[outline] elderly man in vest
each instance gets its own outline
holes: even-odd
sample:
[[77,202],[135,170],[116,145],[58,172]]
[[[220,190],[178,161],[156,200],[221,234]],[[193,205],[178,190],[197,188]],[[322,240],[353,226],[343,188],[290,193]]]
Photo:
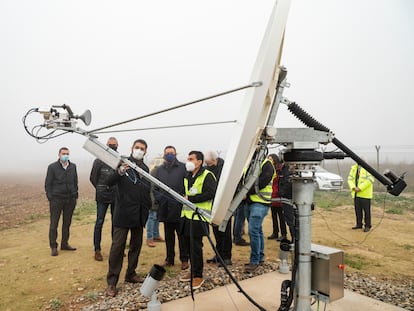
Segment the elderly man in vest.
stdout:
[[253,273],[258,268],[259,264],[264,262],[264,237],[262,225],[264,219],[268,212],[271,203],[272,185],[273,180],[276,176],[274,167],[271,161],[267,157],[261,164],[257,182],[259,191],[257,193],[255,185],[247,192],[245,211],[248,222],[248,229],[250,240],[251,253],[250,254],[250,262],[244,266],[247,273]]
[[369,173],[362,167],[355,163],[351,168],[349,173],[348,180],[348,184],[351,191],[352,196],[354,199],[354,205],[356,217],[356,225],[351,229],[362,229],[363,227],[362,223],[364,214],[365,227],[363,231],[366,232],[370,231],[371,225],[371,200],[373,196],[373,183],[374,181],[372,175]]
[[[188,156],[186,164],[187,175],[184,180],[185,198],[196,205],[199,209],[210,213],[212,208],[212,201],[214,197],[217,185],[216,179],[213,173],[205,169],[202,165],[204,161],[204,155],[199,151],[191,151]],[[181,212],[181,233],[185,243],[190,252],[190,256],[191,268],[193,272],[192,287],[196,289],[200,288],[204,281],[203,278],[203,236],[208,235],[208,225],[207,221],[198,215],[191,209],[184,205]],[[180,281],[186,282],[191,281],[191,274],[189,271],[185,276],[180,277]]]

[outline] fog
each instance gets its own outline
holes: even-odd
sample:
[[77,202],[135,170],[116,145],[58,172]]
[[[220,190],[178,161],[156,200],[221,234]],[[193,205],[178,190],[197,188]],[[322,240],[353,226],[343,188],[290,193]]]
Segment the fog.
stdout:
[[[77,164],[81,173],[88,173],[94,157],[82,148],[85,136],[69,133],[40,144],[26,133],[21,119],[30,108],[68,104],[77,115],[89,108],[92,113],[92,124],[88,127],[79,122],[78,127],[90,130],[178,105],[248,84],[255,60],[274,1],[266,0],[257,1],[213,0],[206,2],[185,0],[169,1],[109,1],[1,0],[0,5],[0,100],[3,111],[0,126],[3,145],[0,166],[1,174],[39,172],[43,179],[48,163],[56,161],[59,147],[66,146],[71,150],[71,160]],[[293,0],[287,23],[282,62],[287,67],[290,86],[285,92],[285,96],[298,103],[316,119],[333,130],[339,139],[365,158],[376,159],[375,145],[379,146],[382,161],[402,161],[413,163],[414,145],[411,139],[414,128],[412,119],[414,98],[412,74],[414,70],[414,2],[409,0],[350,1],[314,0]],[[121,154],[129,154],[133,139],[142,138],[148,142],[147,162],[160,155],[165,145],[175,145],[182,160],[190,150],[219,150],[224,157],[232,132],[232,123],[227,124],[151,130],[145,130],[150,127],[236,120],[245,93],[242,91],[111,129],[142,129],[137,131],[99,134],[99,139],[104,143],[110,135],[119,138]],[[304,127],[281,105],[275,127]],[[29,115],[31,124],[42,123],[41,115]]]

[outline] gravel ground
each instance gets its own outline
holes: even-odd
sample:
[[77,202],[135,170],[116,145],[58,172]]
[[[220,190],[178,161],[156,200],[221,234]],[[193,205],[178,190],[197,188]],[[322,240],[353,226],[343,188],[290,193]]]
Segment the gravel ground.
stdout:
[[[398,282],[394,280],[366,276],[357,273],[345,274],[345,288],[347,289],[378,300],[401,307],[407,310],[414,311],[414,281],[408,279]],[[105,297],[104,292],[89,293],[72,301],[68,310],[79,310],[88,311],[105,310],[128,311],[146,309],[146,305],[149,299],[142,296],[139,291],[140,284],[136,285],[122,282],[118,286],[119,292],[117,296],[113,298]],[[164,276],[164,278],[157,288],[157,297],[160,302],[163,303],[190,295],[190,291],[188,283],[180,282],[178,275]],[[206,264],[204,268],[204,274],[205,282],[201,288],[195,291],[195,293],[207,291],[220,286],[230,283],[230,279],[225,273],[224,268],[217,269],[214,265]],[[241,263],[235,264],[229,268],[238,281],[277,270],[278,266],[278,262],[267,262],[261,266],[252,274],[244,273],[244,265]]]

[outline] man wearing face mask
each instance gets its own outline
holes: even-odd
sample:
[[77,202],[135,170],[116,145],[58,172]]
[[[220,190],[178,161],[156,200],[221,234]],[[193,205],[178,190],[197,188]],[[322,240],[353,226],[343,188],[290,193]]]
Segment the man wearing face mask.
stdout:
[[[231,261],[232,253],[231,219],[230,219],[227,224],[225,231],[222,233],[217,225],[213,225],[213,232],[215,237],[216,243],[216,248],[222,259],[225,265],[232,265],[232,259]],[[224,160],[217,155],[219,154],[215,151],[208,151],[205,155],[205,160],[206,168],[214,174],[218,182],[220,178],[222,169],[224,164]],[[207,263],[217,263],[220,267],[221,264],[216,256],[213,257],[207,260]]]
[[52,256],[58,256],[57,246],[58,248],[57,237],[57,229],[61,213],[63,216],[61,246],[61,250],[68,250],[73,251],[77,249],[69,245],[68,243],[73,212],[75,208],[78,195],[78,179],[76,165],[69,161],[69,149],[63,146],[59,151],[59,159],[48,166],[45,182],[45,190],[47,198],[49,202],[50,212],[49,242]]
[[[186,164],[187,175],[184,180],[185,194],[185,198],[196,205],[199,208],[211,214],[212,204],[217,185],[216,179],[213,173],[203,167],[204,157],[200,151],[191,151],[188,156]],[[199,289],[204,282],[203,277],[203,236],[207,235],[208,231],[208,223],[198,215],[190,208],[184,205],[181,212],[181,233],[184,237],[184,241],[190,251],[190,257],[193,274],[192,285],[193,289]],[[191,273],[189,272],[184,276],[180,277],[180,281],[191,281]]]
[[[163,266],[174,266],[175,250],[175,236],[177,235],[179,247],[179,253],[181,264],[181,269],[185,270],[189,268],[188,259],[188,251],[180,233],[181,212],[182,204],[177,201],[165,192],[156,188],[154,192],[155,198],[159,205],[158,217],[159,221],[164,223],[164,234],[166,246],[166,257],[163,263],[160,264]],[[159,180],[179,194],[184,195],[184,179],[186,175],[186,169],[184,164],[176,159],[176,150],[174,146],[166,146],[164,149],[164,163],[158,167],[154,175]]]
[[[150,183],[146,180],[137,172],[126,165],[122,165],[108,182],[108,185],[117,185],[117,189],[113,219],[113,225],[114,229],[112,243],[109,258],[109,268],[107,276],[107,282],[108,286],[105,295],[113,297],[118,293],[116,287],[122,267],[124,254],[128,233],[130,233],[130,237],[128,255],[128,265],[125,276],[125,282],[138,283],[144,281],[136,272],[140,252],[142,247],[143,229],[146,223],[151,205],[150,190]],[[128,159],[147,172],[149,172],[149,168],[143,163],[143,158],[147,150],[147,143],[141,139],[134,140],[131,150],[131,155]]]
[[[108,186],[108,180],[116,171],[99,159],[95,159],[90,175],[90,180],[96,190],[96,197],[97,209],[96,220],[94,230],[94,247],[95,253],[94,258],[98,261],[103,261],[103,257],[101,253],[101,244],[102,228],[105,220],[105,216],[108,208],[110,205],[111,219],[114,211],[114,206],[116,190],[116,186]],[[107,142],[107,146],[115,151],[118,149],[118,140],[114,137],[110,137]],[[113,236],[113,227],[112,225],[111,232]]]

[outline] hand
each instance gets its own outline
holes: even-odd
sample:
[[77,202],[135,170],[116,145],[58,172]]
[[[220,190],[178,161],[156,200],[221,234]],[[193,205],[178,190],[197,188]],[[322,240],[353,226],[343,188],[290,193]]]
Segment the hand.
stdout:
[[352,189],[356,192],[360,192],[361,191],[360,188],[356,187]]
[[123,163],[118,169],[119,176],[120,174],[121,176],[125,174],[126,170],[130,168],[129,167],[127,164]]

